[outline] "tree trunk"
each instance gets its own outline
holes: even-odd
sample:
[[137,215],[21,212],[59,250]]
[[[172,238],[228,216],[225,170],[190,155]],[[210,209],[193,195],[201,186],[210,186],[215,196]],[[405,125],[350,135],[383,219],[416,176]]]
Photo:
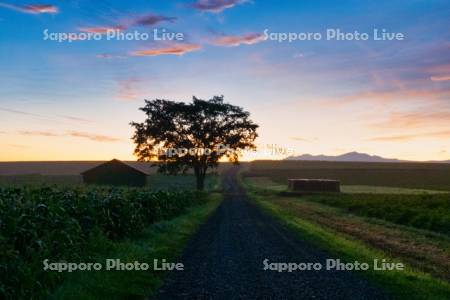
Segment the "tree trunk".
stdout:
[[201,191],[204,190],[204,184],[205,176],[205,172],[203,172],[203,168],[199,167],[195,167],[194,170],[196,178],[196,184],[197,190]]
[[196,180],[197,190],[202,191],[204,190],[204,181],[205,177],[204,174],[199,174],[197,175],[196,176]]

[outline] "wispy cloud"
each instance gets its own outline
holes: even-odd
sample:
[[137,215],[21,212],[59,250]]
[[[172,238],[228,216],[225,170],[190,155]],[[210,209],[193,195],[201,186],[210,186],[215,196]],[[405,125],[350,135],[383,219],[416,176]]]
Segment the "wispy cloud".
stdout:
[[429,78],[433,81],[450,81],[450,75],[446,76],[431,76],[431,78]]
[[162,22],[173,22],[178,18],[159,15],[147,14],[147,15],[125,19],[117,22],[116,25],[100,26],[91,26],[79,27],[78,30],[82,32],[98,34],[107,34],[113,31],[124,31],[133,26],[153,26],[158,24]]
[[250,34],[246,34],[239,36],[234,36],[230,35],[228,36],[224,36],[217,38],[212,41],[213,44],[219,46],[234,47],[242,45],[242,44],[249,45],[255,44],[263,41],[264,40],[264,36],[262,34],[258,33],[248,33]]
[[393,53],[391,48],[387,47],[368,54],[370,58],[369,63],[365,55],[358,57],[352,54],[342,56],[342,59],[329,59],[323,58],[321,64],[325,64],[323,76],[343,79],[346,75],[348,83],[354,80],[363,88],[358,91],[354,88],[349,89],[349,94],[324,101],[325,104],[350,105],[358,103],[387,105],[385,104],[399,105],[441,103],[446,102],[450,95],[450,91],[445,85],[450,76],[449,51],[448,44],[444,45],[437,43],[421,43],[405,53]]
[[95,56],[100,59],[123,59],[127,58],[126,56],[122,55],[118,55],[106,53],[102,53]]
[[61,135],[53,132],[47,131],[19,131],[20,136],[21,135],[30,136],[38,136],[53,137],[57,137]]
[[38,114],[32,113],[27,112],[13,109],[4,108],[0,107],[0,111],[3,111],[16,114],[31,116],[41,118],[45,117],[43,116]]
[[318,100],[319,104],[326,107],[337,106],[351,106],[355,104],[386,105],[411,105],[421,105],[428,108],[427,111],[437,111],[436,107],[448,105],[448,100],[450,97],[450,90],[442,86],[430,84],[427,77],[428,84],[426,85],[422,84],[422,82],[408,82],[406,85],[403,81],[396,82],[397,86],[392,85],[387,87],[383,86],[379,88],[375,87],[368,89],[354,92],[346,95],[330,97]]
[[450,95],[450,91],[446,90],[432,89],[407,89],[409,90],[402,89],[392,90],[373,90],[360,92],[341,98],[341,101],[350,103],[356,101],[372,101],[376,102],[385,103],[391,101],[398,101],[416,99],[426,99],[427,101],[433,99],[440,99],[444,97],[448,97]]
[[[57,120],[51,120],[49,116],[42,115],[40,114],[32,113],[20,110],[5,108],[0,107],[0,111],[21,115],[34,117],[42,120],[51,121],[57,122]],[[94,121],[74,116],[65,115],[59,114],[54,115],[59,118],[65,119],[70,121],[83,122],[92,122]]]
[[444,110],[428,111],[424,110],[422,111],[417,111],[404,113],[396,112],[391,113],[387,119],[383,121],[373,124],[373,127],[396,128],[427,127],[425,126],[432,127],[450,125],[450,110]]
[[165,47],[152,49],[135,51],[131,53],[131,55],[136,56],[148,56],[169,55],[182,55],[188,52],[196,51],[202,48],[201,47],[201,46],[197,44],[175,44]]
[[58,117],[73,121],[89,123],[92,123],[93,121],[88,119],[77,117],[66,115],[57,115]]
[[369,139],[372,141],[391,142],[395,142],[408,141],[423,138],[444,139],[450,139],[450,130],[446,131],[429,132],[412,134],[401,135],[385,136],[376,137]]
[[134,25],[147,26],[152,26],[166,21],[169,22],[173,22],[178,18],[159,15],[153,15],[149,14],[151,15],[144,15],[146,16],[136,18],[133,22]]
[[[429,73],[449,73],[450,71],[450,63],[443,63],[439,64],[434,64],[430,66],[424,67],[424,71],[428,72]],[[445,51],[448,51],[450,48],[446,48]]]
[[203,11],[217,13],[221,12],[226,9],[231,8],[235,6],[243,3],[248,1],[242,0],[198,0],[190,6],[198,10]]
[[116,25],[118,26],[110,26],[90,27],[82,27],[78,28],[79,31],[88,33],[101,34],[106,34],[110,32],[117,31],[122,31],[126,29],[126,27],[121,25]]
[[302,137],[298,137],[299,136],[295,137],[291,137],[290,139],[295,141],[304,142],[312,142],[317,141],[317,138],[311,139],[306,138]]
[[129,79],[119,80],[117,81],[118,85],[118,98],[121,100],[129,101],[136,100],[139,96],[140,92],[139,83],[140,85],[140,80],[136,78],[127,78]]
[[120,139],[115,137],[90,133],[83,132],[77,131],[69,131],[64,134],[50,131],[19,131],[18,133],[21,135],[30,136],[53,137],[64,137],[68,136],[72,137],[83,138],[94,141],[99,142],[115,142],[120,141]]
[[0,2],[0,7],[2,7],[14,10],[19,12],[31,14],[44,14],[46,13],[51,14],[55,14],[59,12],[59,11],[58,7],[48,4],[40,4],[20,5],[10,4],[2,2]]
[[36,14],[49,13],[54,14],[59,12],[59,10],[56,6],[52,5],[41,4],[37,4],[35,5],[26,5],[22,6],[22,10],[29,13]]
[[29,148],[31,147],[23,145],[15,144],[7,144],[6,146],[14,148],[22,149]]
[[73,137],[85,138],[86,139],[98,142],[117,142],[121,139],[114,137],[102,135],[93,134],[84,132],[75,131],[71,131],[67,134]]

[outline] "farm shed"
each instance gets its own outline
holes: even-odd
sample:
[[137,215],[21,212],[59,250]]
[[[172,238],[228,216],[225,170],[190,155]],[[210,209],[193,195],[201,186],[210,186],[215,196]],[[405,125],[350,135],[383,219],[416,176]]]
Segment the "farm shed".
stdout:
[[340,192],[340,182],[336,180],[324,179],[288,179],[288,186],[289,190],[297,192]]
[[121,186],[145,186],[146,184],[148,174],[146,172],[137,169],[117,159],[114,159],[110,161],[97,166],[81,173],[83,180],[84,184],[112,185]]

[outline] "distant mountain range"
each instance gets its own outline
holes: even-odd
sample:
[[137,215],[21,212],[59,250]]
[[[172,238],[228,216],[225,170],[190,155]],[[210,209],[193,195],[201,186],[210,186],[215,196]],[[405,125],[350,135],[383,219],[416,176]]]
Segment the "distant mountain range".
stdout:
[[[382,156],[371,155],[364,153],[354,152],[350,152],[340,155],[334,156],[305,154],[297,156],[291,156],[286,158],[285,160],[308,161],[327,161],[348,162],[405,162],[409,162],[405,160],[394,159],[381,157]],[[450,163],[450,160],[446,161],[431,161],[437,163]]]

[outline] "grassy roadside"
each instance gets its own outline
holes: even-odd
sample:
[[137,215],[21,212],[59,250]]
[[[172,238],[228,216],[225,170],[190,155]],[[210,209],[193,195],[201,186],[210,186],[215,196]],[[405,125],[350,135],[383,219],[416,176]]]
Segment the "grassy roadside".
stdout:
[[[380,259],[385,258],[391,261],[400,261],[399,257],[394,257],[382,248],[371,247],[359,239],[351,236],[323,226],[312,220],[301,217],[294,211],[288,207],[281,205],[279,201],[273,199],[274,194],[267,191],[260,192],[241,179],[241,181],[246,188],[250,197],[263,209],[276,218],[283,224],[299,234],[302,239],[306,239],[318,246],[328,251],[332,255],[340,258],[345,261],[350,262],[357,261],[372,264],[374,259]],[[450,292],[450,284],[414,269],[407,265],[407,271],[373,271],[361,272],[362,275],[367,277],[398,299],[447,299]]]
[[[222,198],[221,194],[211,194],[210,199],[206,204],[189,209],[187,213],[172,220],[157,223],[147,228],[137,238],[118,242],[113,242],[100,237],[97,243],[96,256],[90,261],[104,263],[107,258],[117,258],[124,262],[132,262],[136,261],[149,263],[152,269],[154,259],[164,259],[168,262],[175,262],[187,242],[197,229],[218,206]],[[143,299],[153,294],[161,285],[166,274],[162,271],[103,271],[80,272],[68,273],[64,284],[51,295],[50,299]]]

